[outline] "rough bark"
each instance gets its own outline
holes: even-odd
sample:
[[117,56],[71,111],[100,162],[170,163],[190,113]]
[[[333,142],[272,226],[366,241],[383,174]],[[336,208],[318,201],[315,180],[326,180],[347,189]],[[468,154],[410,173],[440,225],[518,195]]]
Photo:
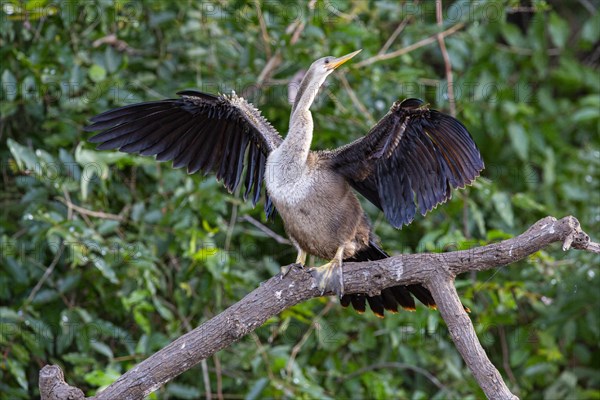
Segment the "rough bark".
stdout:
[[[346,293],[377,293],[384,288],[400,284],[424,283],[430,289],[457,348],[487,397],[491,399],[517,399],[507,387],[498,371],[489,360],[478,339],[470,319],[463,309],[454,286],[454,280],[457,274],[475,270],[479,271],[502,266],[518,261],[555,242],[563,242],[563,249],[575,248],[600,253],[600,246],[590,241],[589,236],[582,231],[577,220],[571,216],[558,220],[550,216],[540,220],[521,235],[505,241],[467,250],[446,253],[401,255],[378,261],[344,264],[344,282]],[[241,300],[210,320],[177,339],[124,374],[110,386],[92,399],[142,399],[172,379],[218,351],[230,345],[262,325],[267,319],[296,304],[320,295],[309,273],[294,267],[283,280],[278,275],[265,282]],[[43,399],[67,398],[83,399],[83,393],[74,391],[68,392],[71,397],[56,397],[59,388],[62,393],[71,388],[65,382],[58,366],[45,366],[40,373],[40,391]]]
[[39,385],[41,397],[41,400],[60,400],[69,399],[75,400],[84,399],[84,393],[79,389],[68,385],[65,381],[63,371],[57,365],[46,365],[41,369],[39,376]]
[[519,398],[510,392],[498,371],[489,359],[477,337],[471,320],[462,306],[454,285],[454,281],[450,275],[440,274],[432,277],[428,284],[442,317],[446,323],[451,337],[463,359],[473,374],[482,389],[488,398],[493,399],[513,400]]

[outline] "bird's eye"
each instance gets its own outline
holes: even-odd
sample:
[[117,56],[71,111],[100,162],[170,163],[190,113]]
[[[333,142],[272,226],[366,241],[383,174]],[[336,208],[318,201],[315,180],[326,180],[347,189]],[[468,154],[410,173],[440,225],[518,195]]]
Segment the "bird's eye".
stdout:
[[329,62],[328,58],[327,60],[326,58],[324,61],[325,64],[328,64]]

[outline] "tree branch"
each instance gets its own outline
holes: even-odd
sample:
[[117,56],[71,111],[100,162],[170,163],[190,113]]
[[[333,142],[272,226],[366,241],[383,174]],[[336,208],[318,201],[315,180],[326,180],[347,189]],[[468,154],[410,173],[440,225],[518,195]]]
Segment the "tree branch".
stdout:
[[[447,84],[447,92],[448,100],[450,108],[450,114],[454,117],[456,117],[456,108],[454,92],[454,84],[452,66],[449,54],[448,53],[443,34],[438,34],[438,41],[444,62]],[[437,23],[440,28],[444,26],[443,25],[442,0],[436,0],[436,17]]]
[[446,323],[451,337],[462,357],[487,397],[491,399],[500,399],[513,400],[518,398],[512,394],[504,382],[501,375],[488,358],[476,335],[473,325],[462,305],[454,285],[453,277],[449,274],[434,274],[427,284],[435,300],[442,317]]
[[53,400],[74,399],[72,400],[84,399],[84,393],[79,389],[68,385],[65,381],[63,371],[57,365],[46,365],[41,369],[39,376],[39,385],[41,397],[41,400]]
[[466,24],[460,22],[439,33],[430,36],[415,43],[395,51],[389,53],[381,54],[371,57],[356,64],[355,68],[363,67],[374,63],[380,61],[398,57],[435,42],[438,38],[442,37],[443,38],[450,35],[463,28]]
[[[504,383],[500,374],[487,357],[475,333],[472,323],[463,309],[453,284],[456,275],[473,270],[481,271],[516,262],[555,242],[563,242],[563,249],[575,248],[600,253],[599,244],[590,242],[589,236],[582,231],[576,218],[570,216],[559,220],[552,217],[547,217],[539,221],[522,234],[511,239],[477,248],[446,253],[404,254],[377,261],[344,264],[344,282],[346,293],[367,293],[373,295],[390,286],[423,283],[430,289],[457,348],[488,398],[495,399],[516,399]],[[127,372],[92,399],[142,399],[175,377],[222,349],[237,341],[263,324],[267,319],[296,304],[320,295],[310,274],[298,268],[293,268],[284,280],[278,275],[265,282],[238,302],[190,332],[180,337]],[[62,376],[48,377],[45,373],[47,366],[40,372],[40,391],[43,399],[49,399],[53,386],[48,381],[59,383]]]

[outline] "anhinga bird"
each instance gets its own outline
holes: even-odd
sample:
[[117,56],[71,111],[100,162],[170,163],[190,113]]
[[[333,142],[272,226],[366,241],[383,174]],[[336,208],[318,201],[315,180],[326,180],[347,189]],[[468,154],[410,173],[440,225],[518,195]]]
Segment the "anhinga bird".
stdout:
[[[236,94],[218,96],[190,90],[179,92],[180,98],[134,104],[111,110],[93,117],[87,131],[103,131],[89,140],[99,144],[98,149],[118,149],[123,152],[155,155],[158,161],[173,160],[173,168],[187,167],[188,173],[213,172],[231,193],[244,181],[244,200],[250,195],[254,206],[260,198],[263,181],[266,186],[265,212],[269,217],[276,209],[283,220],[286,232],[298,251],[296,262],[304,266],[308,253],[331,261],[324,265],[310,270],[322,292],[332,291],[339,295],[344,306],[352,304],[357,311],[363,312],[367,301],[376,314],[382,316],[385,309],[396,312],[398,304],[405,309],[416,309],[411,293],[427,306],[435,307],[435,302],[427,289],[420,285],[398,286],[385,289],[377,296],[354,294],[344,296],[342,265],[343,261],[364,261],[389,257],[378,245],[370,224],[354,192],[358,192],[383,211],[389,222],[396,228],[412,222],[418,207],[423,215],[451,197],[451,190],[471,183],[484,167],[479,151],[466,128],[452,117],[431,109],[420,100],[410,99],[394,103],[389,112],[364,137],[332,151],[310,151],[314,123],[309,109],[326,78],[338,67],[356,55],[360,50],[338,58],[329,56],[315,60],[303,78],[292,109],[288,132],[284,140],[257,109]],[[282,278],[288,272],[282,267]]]

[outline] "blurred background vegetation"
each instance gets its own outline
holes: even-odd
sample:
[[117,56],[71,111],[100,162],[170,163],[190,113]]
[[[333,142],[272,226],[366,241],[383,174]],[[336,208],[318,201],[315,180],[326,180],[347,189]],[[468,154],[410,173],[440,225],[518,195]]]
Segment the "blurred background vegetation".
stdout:
[[[474,186],[456,193],[452,201],[400,231],[392,229],[376,209],[365,203],[385,247],[391,253],[453,250],[481,245],[519,234],[541,217],[575,215],[596,241],[600,238],[600,74],[600,15],[597,1],[444,1],[443,26],[437,26],[434,1],[294,1],[282,5],[275,1],[2,1],[0,34],[2,205],[0,229],[0,399],[25,399],[37,396],[37,375],[43,364],[58,363],[69,381],[91,395],[167,343],[226,308],[295,259],[295,250],[263,227],[284,236],[280,219],[268,224],[260,210],[227,193],[213,177],[191,176],[148,158],[94,150],[82,129],[89,117],[115,106],[175,96],[176,90],[195,88],[215,93],[233,90],[250,98],[283,134],[289,118],[288,83],[315,59],[325,55],[337,56],[362,48],[362,54],[331,77],[313,109],[316,128],[314,148],[334,147],[363,135],[397,98],[420,97],[447,113],[450,109],[443,55],[436,40],[397,56],[360,66],[362,61],[412,45],[444,29],[460,28],[445,39],[454,75],[457,113],[480,146],[487,168]],[[301,304],[268,321],[262,328],[159,389],[151,398],[173,399],[214,398],[402,398],[413,399],[482,398],[482,393],[455,349],[439,313],[423,308],[380,319],[341,308],[335,298],[320,298]],[[461,277],[456,284],[486,350],[514,392],[523,398],[600,399],[600,302],[598,257],[553,246],[513,266]]]

